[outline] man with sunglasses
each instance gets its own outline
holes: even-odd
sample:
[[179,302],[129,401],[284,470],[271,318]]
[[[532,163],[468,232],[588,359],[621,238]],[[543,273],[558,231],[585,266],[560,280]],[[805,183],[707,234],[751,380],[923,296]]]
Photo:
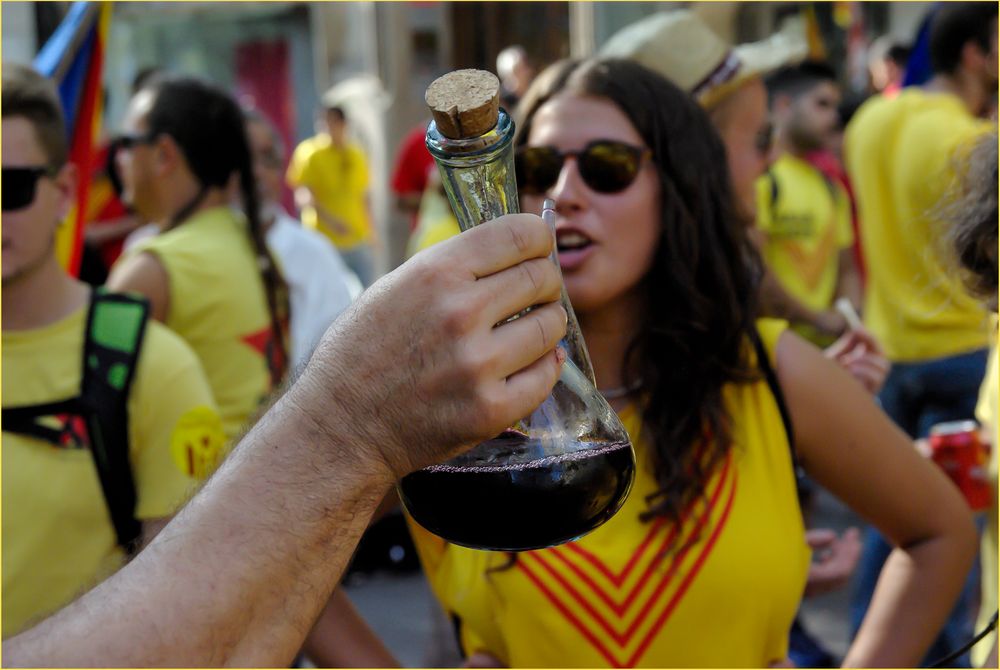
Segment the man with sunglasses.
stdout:
[[[856,311],[861,305],[861,282],[853,250],[854,239],[850,215],[850,202],[844,189],[809,162],[809,154],[827,146],[837,131],[840,92],[833,69],[824,62],[807,61],[797,65],[784,67],[769,76],[766,81],[775,126],[777,159],[757,181],[757,226],[763,238],[762,250],[765,261],[786,292],[815,312],[830,310],[839,298],[847,298]],[[792,325],[805,338],[820,346],[830,345],[834,338],[807,322]]]
[[178,338],[158,324],[145,322],[145,306],[131,297],[95,292],[63,271],[54,253],[55,232],[74,200],[77,167],[68,163],[62,110],[53,84],[24,66],[4,64],[2,78],[2,242],[3,488],[3,633],[11,635],[70,601],[82,590],[121,565],[124,554],[149,541],[211,465],[222,442],[221,425],[205,377],[192,351]]

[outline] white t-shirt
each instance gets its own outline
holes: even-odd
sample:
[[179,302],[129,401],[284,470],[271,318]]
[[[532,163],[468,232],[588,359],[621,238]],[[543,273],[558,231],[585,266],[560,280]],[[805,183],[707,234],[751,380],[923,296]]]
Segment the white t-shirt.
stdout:
[[346,265],[332,244],[320,234],[305,228],[281,209],[276,207],[268,212],[275,215],[275,221],[267,232],[266,243],[281,267],[282,273],[289,287],[291,315],[290,330],[290,354],[293,365],[298,367],[307,361],[316,345],[330,324],[363,291],[359,279]]

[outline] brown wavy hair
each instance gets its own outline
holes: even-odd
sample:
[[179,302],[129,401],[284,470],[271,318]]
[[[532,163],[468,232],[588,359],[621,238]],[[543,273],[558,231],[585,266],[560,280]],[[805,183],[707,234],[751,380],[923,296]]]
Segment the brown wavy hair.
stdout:
[[661,196],[660,235],[652,265],[642,282],[645,303],[644,318],[625,353],[626,386],[636,380],[627,378],[628,371],[640,370],[646,402],[642,411],[644,434],[655,447],[653,468],[659,489],[648,498],[643,520],[661,516],[677,522],[688,505],[703,495],[707,480],[731,448],[731,423],[721,395],[725,383],[752,381],[760,377],[748,355],[747,341],[755,334],[758,286],[762,272],[760,259],[748,236],[748,223],[739,215],[730,180],[724,146],[708,117],[690,96],[648,68],[627,60],[560,61],[539,75],[517,109],[517,147],[526,144],[536,110],[557,94],[568,92],[610,100],[625,114],[650,149],[659,179]]

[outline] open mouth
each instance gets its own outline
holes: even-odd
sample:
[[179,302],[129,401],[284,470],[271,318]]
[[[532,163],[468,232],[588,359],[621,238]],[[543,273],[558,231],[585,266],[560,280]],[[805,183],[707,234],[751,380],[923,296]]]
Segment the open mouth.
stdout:
[[587,248],[592,244],[592,240],[585,235],[577,231],[569,230],[557,231],[556,236],[557,249],[559,253],[579,251]]

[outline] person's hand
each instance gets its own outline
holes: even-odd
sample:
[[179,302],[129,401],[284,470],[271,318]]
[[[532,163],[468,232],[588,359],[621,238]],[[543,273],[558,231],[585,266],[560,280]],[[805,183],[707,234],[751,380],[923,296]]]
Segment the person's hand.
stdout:
[[832,529],[811,529],[806,532],[806,540],[818,560],[811,563],[808,574],[804,597],[817,596],[840,588],[847,584],[858,562],[862,548],[859,530],[853,527],[846,530],[839,538]]
[[347,225],[338,217],[334,216],[324,209],[317,206],[316,210],[320,220],[323,225],[335,234],[341,236],[347,236],[351,232]]
[[826,357],[835,361],[865,387],[873,396],[881,390],[891,366],[876,338],[864,327],[856,327],[847,331],[835,342],[823,351]]
[[[288,395],[306,420],[316,423],[321,435],[337,435],[341,442],[357,445],[358,458],[371,458],[371,465],[394,480],[414,470],[444,460],[496,434],[539,407],[554,386],[565,354],[554,349],[566,330],[566,312],[558,302],[562,283],[558,270],[548,257],[555,241],[539,216],[521,214],[501,217],[415,255],[412,259],[374,284],[331,325],[303,373]],[[521,318],[502,323],[528,306],[539,306]]]
[[846,319],[840,312],[835,309],[828,309],[816,313],[815,317],[811,325],[821,334],[832,337],[840,337],[848,328],[848,324]]

